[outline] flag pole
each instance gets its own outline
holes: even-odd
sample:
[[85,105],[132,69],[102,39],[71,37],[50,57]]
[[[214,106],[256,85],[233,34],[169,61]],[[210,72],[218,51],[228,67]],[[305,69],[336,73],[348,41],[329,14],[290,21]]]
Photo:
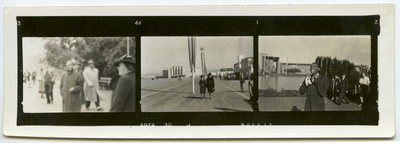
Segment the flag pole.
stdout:
[[192,45],[193,43],[192,48],[193,48],[192,51],[192,61],[193,65],[192,76],[192,94],[195,94],[195,84],[194,79],[195,81],[194,77],[195,73],[194,75],[195,71],[195,50],[196,50],[195,46],[196,42],[195,44],[195,39],[196,38],[192,37]]

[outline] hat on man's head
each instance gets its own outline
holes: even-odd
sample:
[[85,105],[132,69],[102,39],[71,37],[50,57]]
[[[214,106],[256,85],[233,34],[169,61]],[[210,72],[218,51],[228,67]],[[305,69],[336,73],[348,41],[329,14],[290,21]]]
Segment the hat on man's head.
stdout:
[[132,56],[127,56],[126,54],[122,56],[118,61],[114,63],[114,66],[118,67],[120,62],[124,62],[129,63],[135,65],[136,65],[135,61]]
[[94,64],[94,62],[91,58],[88,62],[88,64]]

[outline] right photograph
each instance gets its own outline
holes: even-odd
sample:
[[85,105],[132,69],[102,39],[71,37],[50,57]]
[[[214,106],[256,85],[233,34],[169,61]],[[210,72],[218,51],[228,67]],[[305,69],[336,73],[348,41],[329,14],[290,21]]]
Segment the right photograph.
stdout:
[[371,72],[371,37],[368,35],[364,36],[359,36],[259,36],[259,42],[258,69],[259,81],[258,102],[260,111],[361,111],[364,103],[373,100],[377,103],[377,98],[369,97]]

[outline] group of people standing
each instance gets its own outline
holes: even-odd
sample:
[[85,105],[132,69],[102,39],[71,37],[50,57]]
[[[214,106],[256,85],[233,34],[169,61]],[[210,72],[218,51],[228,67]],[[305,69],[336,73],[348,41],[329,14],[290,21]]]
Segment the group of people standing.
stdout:
[[[66,64],[67,69],[67,73],[63,74],[60,81],[60,93],[62,97],[63,101],[63,112],[81,112],[82,105],[85,104],[86,109],[89,110],[90,104],[91,102],[95,102],[97,111],[104,110],[100,105],[99,86],[98,77],[99,73],[98,69],[94,67],[94,62],[91,58],[88,62],[88,66],[83,71],[79,70],[80,65],[79,61],[69,60]],[[136,80],[135,67],[135,62],[132,57],[125,56],[115,63],[114,64],[117,68],[121,77],[117,82],[117,84],[112,94],[112,99],[111,103],[110,112],[135,112],[136,106],[136,96],[135,84]]]
[[[332,86],[334,94],[333,92],[331,99],[331,100],[336,102],[336,104],[341,105],[341,103],[343,103],[347,104],[351,102],[350,101],[346,95],[346,94],[350,93],[348,92],[349,86],[348,79],[346,78],[346,74],[343,74],[341,79],[340,77],[339,79],[338,75],[335,75],[335,77],[333,80],[333,86]],[[355,88],[359,89],[360,93],[359,91],[360,101],[359,106],[362,106],[365,97],[368,93],[368,92],[370,81],[369,79],[364,72],[362,72],[360,77],[358,87],[357,84]],[[343,98],[346,101],[344,102],[343,102]]]
[[212,99],[212,94],[215,90],[215,85],[214,78],[213,78],[211,73],[210,72],[207,76],[207,79],[204,79],[204,75],[202,75],[201,74],[199,83],[200,87],[200,92],[202,100],[203,99],[207,98],[205,96],[206,92],[206,88],[209,94],[209,99]]
[[[350,102],[350,101],[346,95],[348,92],[349,85],[348,80],[346,77],[346,74],[342,74],[341,78],[340,79],[339,75],[335,75],[335,77],[331,80],[333,80],[332,85],[333,83],[332,87],[333,95],[332,93],[331,101],[333,101],[337,103],[339,105],[341,105],[341,103],[349,104]],[[343,103],[343,99],[345,100]]]
[[[41,95],[40,98],[46,98],[47,100],[47,104],[49,104],[53,103],[53,86],[55,83],[55,76],[53,72],[49,69],[46,69],[45,71],[42,69],[41,68],[39,73],[38,73],[33,69],[32,73],[29,73],[28,69],[24,74],[24,79],[27,84],[29,84],[28,88],[29,87],[30,87],[32,80],[33,85],[35,85],[37,79],[38,80],[39,87],[38,85],[38,91]],[[46,97],[43,96],[45,93]],[[31,75],[31,79],[30,78]]]
[[[338,74],[332,79],[331,83],[326,76],[319,74],[319,68],[317,63],[311,63],[310,69],[311,75],[308,75],[300,86],[299,93],[303,95],[304,93],[307,96],[305,106],[305,111],[325,111],[325,102],[324,98],[327,97],[327,92],[330,87],[333,92],[332,97],[329,99],[337,103],[335,104],[341,105],[341,103],[349,104],[351,102],[346,95],[349,93],[349,82],[347,78],[346,79],[346,74],[342,74],[340,78]],[[360,90],[360,97],[361,103],[358,105],[361,106],[364,101],[363,99],[368,95],[368,88],[370,83],[369,78],[364,74],[366,73],[361,73],[361,77],[359,80],[359,84],[358,86]]]

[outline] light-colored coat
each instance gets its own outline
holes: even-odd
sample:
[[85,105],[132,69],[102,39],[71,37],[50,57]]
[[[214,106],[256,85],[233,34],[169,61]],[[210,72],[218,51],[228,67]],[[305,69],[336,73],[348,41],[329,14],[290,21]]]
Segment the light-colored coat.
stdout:
[[[85,81],[84,84],[84,90],[85,100],[87,101],[91,101],[96,102],[97,100],[97,95],[99,92],[98,72],[98,69],[96,68],[91,69],[93,68],[87,67],[83,72],[83,76]],[[93,87],[89,87],[89,85],[93,85]]]
[[40,72],[37,78],[37,79],[39,82],[39,87],[38,91],[39,93],[43,93],[44,94],[45,93],[44,78],[44,73],[42,72]]

